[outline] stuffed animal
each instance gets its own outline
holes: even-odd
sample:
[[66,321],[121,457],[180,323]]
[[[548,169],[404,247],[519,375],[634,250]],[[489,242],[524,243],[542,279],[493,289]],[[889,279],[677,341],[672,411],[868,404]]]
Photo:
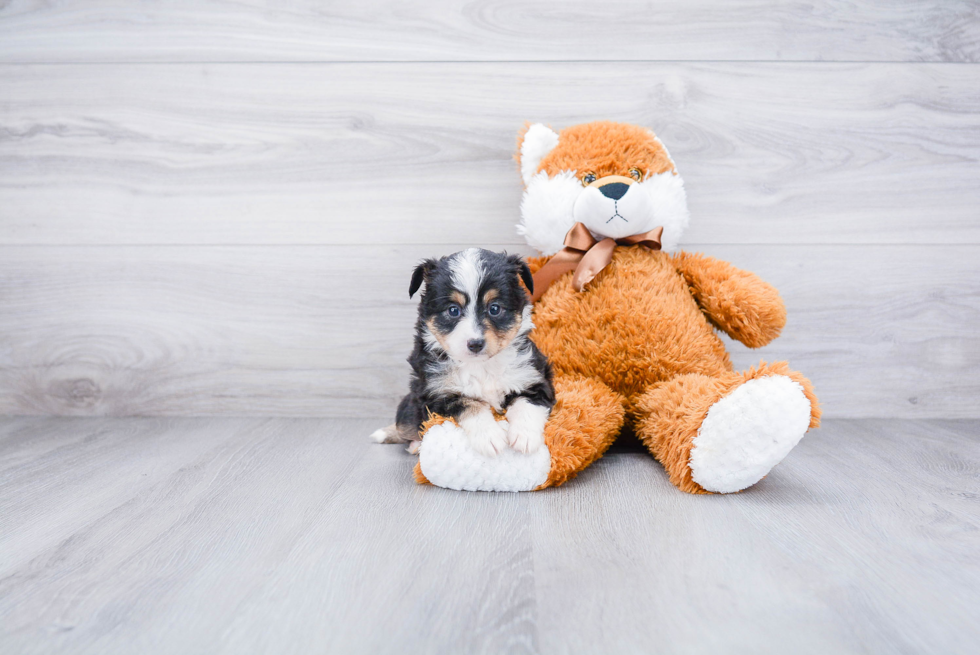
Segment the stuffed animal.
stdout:
[[534,274],[534,341],[553,365],[557,401],[544,431],[547,454],[506,452],[490,459],[470,451],[456,424],[436,415],[424,427],[415,479],[455,489],[520,491],[560,485],[600,458],[624,428],[630,427],[663,467],[676,488],[691,493],[734,493],[757,483],[798,443],[806,431],[819,425],[820,410],[810,382],[783,362],[761,364],[744,372],[735,371],[716,329],[755,349],[777,338],[785,323],[785,308],[776,290],[753,274],[713,258],[675,250],[689,221],[684,185],[666,148],[650,130],[629,124],[594,122],[554,131],[541,124],[529,125],[519,137],[517,156],[525,188],[518,231],[542,256],[528,261]]

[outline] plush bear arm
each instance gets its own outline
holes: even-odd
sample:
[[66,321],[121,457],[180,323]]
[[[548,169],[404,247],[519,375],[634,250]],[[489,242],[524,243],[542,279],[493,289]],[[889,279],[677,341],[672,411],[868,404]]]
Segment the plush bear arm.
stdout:
[[681,252],[673,256],[675,265],[688,284],[695,299],[705,315],[714,326],[751,348],[763,347],[778,336],[786,321],[785,307],[776,289],[752,273],[738,269],[728,263],[698,254]]

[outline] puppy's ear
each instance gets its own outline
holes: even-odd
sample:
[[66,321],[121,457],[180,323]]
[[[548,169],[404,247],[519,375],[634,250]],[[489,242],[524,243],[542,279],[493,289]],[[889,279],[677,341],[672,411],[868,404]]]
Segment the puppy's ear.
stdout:
[[527,288],[529,293],[533,295],[534,291],[533,277],[529,267],[524,258],[518,255],[509,255],[508,259],[515,268],[517,273]]
[[432,271],[436,264],[435,260],[427,259],[420,263],[416,268],[413,273],[409,289],[409,295],[411,299],[419,289],[423,282],[427,281]]

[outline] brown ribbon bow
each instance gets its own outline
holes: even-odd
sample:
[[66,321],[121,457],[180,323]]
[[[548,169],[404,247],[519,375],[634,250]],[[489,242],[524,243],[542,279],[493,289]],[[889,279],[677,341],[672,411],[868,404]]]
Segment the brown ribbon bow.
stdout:
[[564,242],[565,247],[533,275],[534,291],[531,301],[537,301],[552,283],[564,273],[573,270],[572,285],[579,292],[602,270],[611,262],[616,245],[630,246],[642,245],[653,250],[661,250],[662,226],[647,232],[618,239],[607,238],[597,241],[583,223],[577,222],[567,233]]

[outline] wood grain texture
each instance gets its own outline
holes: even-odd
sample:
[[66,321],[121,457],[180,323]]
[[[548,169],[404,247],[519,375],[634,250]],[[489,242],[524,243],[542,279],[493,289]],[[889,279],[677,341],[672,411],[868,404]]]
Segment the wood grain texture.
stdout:
[[[980,427],[973,423],[864,421],[829,424],[828,429],[816,433],[821,446],[806,452],[806,465],[792,481],[786,475],[761,489],[762,493],[736,508],[790,559],[795,567],[811,571],[815,591],[822,600],[834,598],[840,620],[849,632],[869,644],[879,643],[869,652],[968,652],[976,646],[980,621],[975,610],[978,605],[969,589],[980,589],[980,568],[977,564],[975,535],[980,517]],[[804,502],[785,502],[788,488],[809,490]],[[926,621],[921,620],[940,606],[945,610]],[[772,511],[774,505],[788,510],[780,516]],[[937,584],[938,579],[954,579],[954,584]],[[942,541],[941,553],[933,546]]]
[[407,3],[384,0],[350,3],[328,3],[294,0],[267,3],[182,0],[163,4],[71,1],[52,3],[23,0],[4,3],[0,11],[0,62],[182,61],[563,60],[771,60],[980,61],[980,17],[975,3],[967,1],[877,3],[872,1],[787,3],[753,0],[700,0],[683,2],[622,0],[613,4],[581,0],[557,3],[546,0],[487,0],[465,3],[448,0]]
[[[465,246],[111,247],[0,247],[0,414],[121,415],[390,416],[407,385],[415,302],[407,297],[411,269],[424,256],[447,254]],[[980,404],[980,259],[975,246],[802,246],[718,245],[692,248],[756,272],[782,291],[790,318],[782,336],[767,348],[752,351],[737,344],[729,345],[738,368],[784,358],[813,380],[827,417],[978,417]]]
[[[888,652],[967,653],[974,649],[980,625],[975,612],[980,569],[973,554],[978,546],[980,449],[976,423],[924,423],[889,421],[828,421],[823,429],[813,432],[761,483],[741,494],[703,498],[676,493],[657,466],[643,453],[603,458],[570,487],[547,496],[533,510],[540,639],[544,652],[580,652],[873,653]],[[592,627],[577,631],[575,647],[564,646],[569,625]]]
[[979,637],[980,569],[980,445],[977,421],[830,421],[807,437],[765,480],[741,494],[699,497],[679,493],[648,454],[616,450],[564,487],[531,494],[460,493],[412,483],[413,459],[399,447],[369,444],[365,436],[379,421],[268,419],[4,419],[0,426],[0,651],[14,653],[187,653],[332,652],[355,653],[572,653],[576,652],[751,653],[972,653]]
[[388,244],[521,243],[515,231],[522,188],[512,156],[517,132],[525,120],[545,121],[557,127],[603,118],[648,125],[661,135],[685,176],[693,219],[687,243],[980,243],[980,90],[974,65],[530,63],[380,64],[0,66],[0,244]]
[[[525,496],[456,493],[418,487],[411,479],[411,459],[399,448],[372,447],[365,436],[377,421],[232,420],[18,422],[0,439],[0,497],[5,500],[0,549],[12,555],[0,564],[0,646],[6,652],[283,652],[317,650],[325,652],[406,652],[405,643],[437,643],[441,652],[534,652],[534,592]],[[64,484],[43,484],[55,474]]]

